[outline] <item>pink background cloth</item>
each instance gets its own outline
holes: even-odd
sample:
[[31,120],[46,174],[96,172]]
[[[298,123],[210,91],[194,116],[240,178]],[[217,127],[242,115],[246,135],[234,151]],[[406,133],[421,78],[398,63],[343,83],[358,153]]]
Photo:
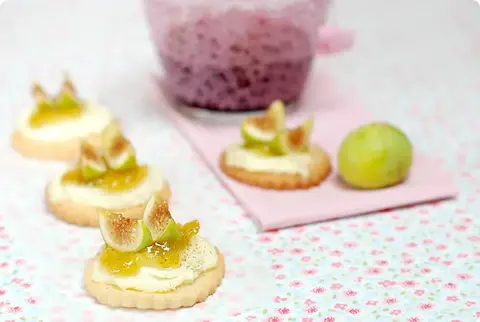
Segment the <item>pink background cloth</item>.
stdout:
[[248,213],[258,220],[262,230],[268,230],[367,213],[385,209],[456,196],[457,191],[452,176],[443,169],[436,159],[416,153],[409,178],[404,184],[382,190],[368,191],[355,190],[345,186],[338,178],[335,170],[337,150],[342,140],[349,131],[358,126],[372,120],[366,112],[358,104],[350,93],[343,91],[330,76],[314,68],[303,98],[296,109],[288,115],[287,123],[290,127],[303,122],[306,117],[313,114],[315,118],[315,126],[311,141],[322,146],[331,155],[334,169],[330,177],[319,186],[308,190],[286,191],[265,190],[240,183],[224,175],[219,168],[219,157],[224,148],[230,144],[242,141],[238,122],[231,123],[208,122],[208,118],[198,119],[190,113],[183,113],[181,109],[175,106],[162,89],[161,81],[157,80],[160,90],[157,90],[159,102],[159,106],[163,107],[183,134],[238,200]]

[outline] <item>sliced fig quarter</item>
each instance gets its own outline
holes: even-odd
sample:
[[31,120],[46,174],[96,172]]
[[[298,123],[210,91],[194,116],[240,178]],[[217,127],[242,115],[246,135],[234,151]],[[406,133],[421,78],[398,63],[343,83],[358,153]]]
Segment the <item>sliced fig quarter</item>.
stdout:
[[181,231],[174,219],[172,218],[167,201],[161,198],[158,194],[154,194],[146,205],[143,218],[144,223],[149,229],[153,239],[158,242],[162,242],[170,240],[178,240],[181,236]]
[[106,173],[107,169],[106,163],[103,158],[98,152],[95,147],[85,140],[81,142],[80,151],[80,156],[79,165],[81,174],[84,179],[88,181],[96,179],[102,176]]
[[136,252],[148,246],[153,242],[149,230],[143,222],[142,220],[138,220],[125,217],[118,213],[114,213],[103,209],[98,212],[100,229],[105,243],[112,248],[121,252]]
[[117,171],[125,171],[136,167],[137,165],[135,152],[132,145],[123,135],[117,124],[113,123],[105,128],[102,133],[102,142],[104,149],[104,156],[107,163],[110,168]]
[[276,134],[284,127],[285,111],[283,102],[277,100],[271,104],[263,116],[252,117],[248,117],[241,123],[241,134],[246,144],[252,144],[267,143],[275,138]]

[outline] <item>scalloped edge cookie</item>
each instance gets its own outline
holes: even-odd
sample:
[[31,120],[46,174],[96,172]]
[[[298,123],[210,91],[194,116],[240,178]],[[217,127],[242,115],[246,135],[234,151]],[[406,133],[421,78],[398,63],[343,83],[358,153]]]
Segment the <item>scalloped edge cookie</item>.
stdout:
[[89,260],[85,269],[84,276],[84,284],[86,291],[100,303],[106,305],[113,307],[118,307],[161,310],[170,309],[177,309],[183,307],[190,307],[196,304],[205,301],[209,296],[213,294],[221,283],[225,274],[225,265],[223,256],[217,248],[218,261],[216,267],[204,272],[190,284],[184,284],[178,287],[174,290],[166,293],[148,293],[130,290],[122,290],[112,285],[97,283],[92,281],[92,275],[94,259]]
[[[35,140],[23,135],[21,131],[17,130],[12,134],[11,141],[11,145],[14,150],[24,157],[42,160],[61,161],[68,162],[77,160],[80,153],[80,143],[81,137],[74,138],[64,141],[51,141]],[[101,147],[101,133],[91,133],[85,138],[92,144],[97,147]],[[113,121],[109,124],[113,122],[118,124],[118,121]]]
[[329,175],[331,172],[331,160],[327,153],[317,145],[312,145],[311,152],[313,161],[310,168],[310,176],[305,178],[298,174],[285,174],[269,172],[251,172],[241,168],[228,166],[225,162],[226,156],[224,151],[222,154],[220,160],[220,168],[226,175],[238,181],[254,186],[260,187],[265,189],[280,190],[287,190],[308,189],[312,187],[320,185]]
[[[99,224],[97,211],[99,207],[81,204],[66,200],[56,202],[52,202],[49,196],[49,183],[45,190],[47,209],[58,218],[71,224],[82,226],[97,227]],[[145,204],[141,204],[133,207],[120,209],[116,209],[108,210],[116,213],[120,213],[125,216],[136,219],[141,219],[143,215]],[[153,193],[158,193],[163,198],[168,201],[171,195],[170,185],[165,180],[163,190]]]

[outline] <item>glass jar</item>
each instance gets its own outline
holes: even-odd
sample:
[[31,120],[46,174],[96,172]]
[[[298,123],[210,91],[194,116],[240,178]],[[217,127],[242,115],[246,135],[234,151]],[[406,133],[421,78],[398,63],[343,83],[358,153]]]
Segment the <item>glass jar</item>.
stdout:
[[165,72],[165,83],[170,93],[186,106],[226,111],[258,110],[266,108],[272,101],[279,99],[289,103],[298,99],[305,85],[317,47],[319,27],[325,23],[330,0],[145,0],[147,17],[153,41]]

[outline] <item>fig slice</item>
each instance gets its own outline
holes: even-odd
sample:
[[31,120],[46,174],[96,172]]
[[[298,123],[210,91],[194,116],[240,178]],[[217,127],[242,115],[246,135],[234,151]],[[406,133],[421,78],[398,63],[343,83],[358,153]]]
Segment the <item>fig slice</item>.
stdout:
[[95,147],[85,140],[81,140],[79,166],[82,177],[87,181],[90,181],[98,178],[104,175],[107,171],[107,167],[105,162],[102,156],[98,152]]
[[62,88],[60,92],[56,98],[56,107],[64,109],[71,109],[80,108],[81,104],[77,96],[76,89],[68,74],[65,74],[63,83]]
[[247,145],[260,144],[267,143],[273,140],[278,132],[284,127],[285,117],[285,108],[282,101],[276,100],[269,107],[263,116],[248,117],[242,121],[241,128],[241,133],[244,140]]
[[37,82],[33,82],[31,90],[31,93],[36,105],[36,108],[41,111],[51,109],[53,106],[51,99],[47,94],[43,87]]
[[37,105],[38,105],[47,101],[48,99],[48,97],[45,91],[41,85],[37,82],[33,82],[31,92],[34,99]]
[[308,118],[303,124],[296,128],[291,130],[283,129],[275,138],[270,145],[270,149],[277,154],[281,155],[285,155],[291,153],[296,153],[307,152],[309,148],[310,144],[310,138],[313,127],[313,118]]
[[125,217],[118,213],[111,212],[104,209],[98,210],[99,225],[104,240],[107,245],[116,250],[122,252],[136,252],[141,250],[153,243],[151,235],[148,229],[145,225],[142,220],[138,220]]
[[137,165],[135,152],[131,143],[123,135],[119,127],[116,123],[111,123],[102,131],[102,141],[104,152],[104,156],[107,163],[110,168],[117,171],[123,171],[135,168]]
[[153,239],[158,242],[172,241],[181,238],[181,232],[179,227],[171,215],[167,201],[163,199],[160,195],[154,194],[146,205],[143,217],[143,221],[150,231]]

